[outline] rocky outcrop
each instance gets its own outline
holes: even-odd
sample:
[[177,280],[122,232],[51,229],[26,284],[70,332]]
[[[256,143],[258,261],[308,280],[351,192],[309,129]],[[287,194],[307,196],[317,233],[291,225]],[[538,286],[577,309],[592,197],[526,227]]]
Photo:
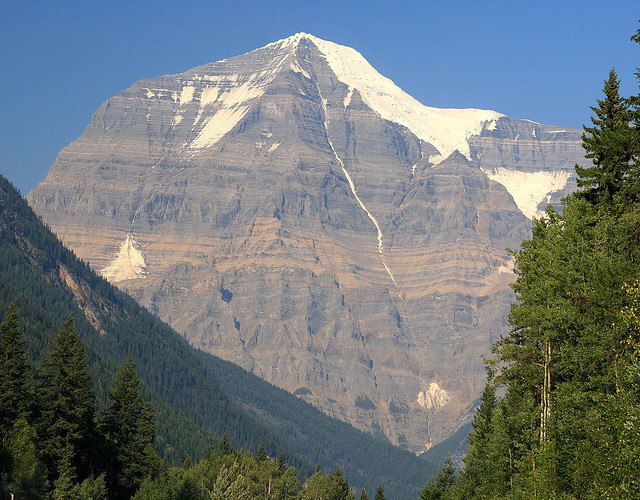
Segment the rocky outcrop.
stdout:
[[529,233],[531,215],[572,188],[572,165],[581,159],[579,134],[479,110],[439,110],[421,105],[374,71],[357,52],[301,33],[245,55],[195,68],[182,74],[141,80],[102,105],[81,137],[62,151],[45,180],[27,197],[34,208],[73,251],[200,347],[232,361],[338,417],[417,453],[442,440],[471,419],[471,408],[484,386],[483,357],[505,329],[509,307],[514,297],[508,286],[513,279],[507,248],[516,248]]

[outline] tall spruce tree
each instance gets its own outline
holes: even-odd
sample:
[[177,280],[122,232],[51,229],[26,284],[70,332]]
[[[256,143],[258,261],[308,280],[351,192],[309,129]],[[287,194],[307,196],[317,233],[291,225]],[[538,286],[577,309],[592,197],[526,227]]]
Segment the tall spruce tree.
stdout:
[[71,464],[81,480],[89,476],[95,465],[95,448],[96,438],[95,407],[96,397],[92,391],[83,343],[76,333],[73,324],[73,319],[69,318],[60,328],[52,340],[49,351],[42,363],[42,367],[37,374],[39,382],[37,390],[40,410],[37,426],[42,448],[42,455],[51,483],[58,477],[57,464],[63,457],[66,449],[70,446],[72,459]]
[[160,465],[155,448],[155,425],[153,408],[151,404],[143,400],[140,384],[132,356],[127,356],[117,374],[114,387],[109,393],[109,405],[105,411],[102,420],[102,427],[106,438],[108,451],[111,458],[107,476],[107,483],[112,495],[116,498],[130,498],[135,492],[146,477],[153,475]]
[[28,375],[27,356],[25,350],[25,341],[23,333],[19,328],[18,317],[15,306],[11,304],[0,327],[0,395],[0,442],[5,443],[17,419],[26,409],[28,389]]
[[376,491],[376,493],[374,499],[375,500],[385,500],[385,497],[383,487],[380,485],[379,485]]
[[28,370],[24,336],[19,327],[15,306],[11,304],[0,327],[0,481],[11,469],[12,465],[8,446],[14,424],[21,414],[26,411],[28,396]]
[[584,126],[583,143],[587,158],[592,160],[593,165],[588,167],[575,166],[578,176],[577,183],[579,187],[584,189],[580,192],[585,198],[595,204],[612,203],[615,195],[621,191],[625,178],[631,173],[631,162],[633,155],[634,130],[631,126],[632,114],[629,108],[629,101],[619,95],[620,82],[613,68],[604,84],[604,100],[598,100],[598,107],[591,107],[595,114],[591,119],[593,126]]
[[459,491],[464,491],[463,498],[476,498],[489,487],[491,487],[492,477],[491,471],[487,470],[488,456],[491,451],[491,438],[494,431],[493,423],[497,402],[493,383],[488,383],[483,392],[481,403],[476,412],[472,430],[467,440],[469,448],[464,460],[465,466],[458,482]]

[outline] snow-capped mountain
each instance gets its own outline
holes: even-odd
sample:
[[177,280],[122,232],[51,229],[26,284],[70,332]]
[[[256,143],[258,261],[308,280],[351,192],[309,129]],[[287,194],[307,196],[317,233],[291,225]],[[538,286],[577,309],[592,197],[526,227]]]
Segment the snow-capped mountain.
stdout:
[[582,158],[580,131],[544,125],[478,109],[441,109],[424,106],[377,72],[356,50],[301,33],[240,56],[197,67],[183,73],[142,80],[102,104],[82,136],[62,151],[44,181],[27,197],[34,208],[75,252],[200,347],[239,364],[338,417],[417,453],[441,440],[469,420],[484,383],[483,355],[504,331],[512,293],[508,286],[514,277],[506,248],[515,248],[529,234],[530,218],[574,188],[573,168]]

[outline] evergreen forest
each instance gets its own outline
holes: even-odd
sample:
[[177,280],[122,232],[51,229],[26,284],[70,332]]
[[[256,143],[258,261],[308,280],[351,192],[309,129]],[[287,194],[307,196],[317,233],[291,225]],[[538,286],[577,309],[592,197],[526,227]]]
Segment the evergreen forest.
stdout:
[[[518,297],[510,312],[511,332],[495,345],[493,358],[487,363],[488,379],[468,440],[469,448],[460,475],[450,458],[421,492],[420,499],[549,498],[583,499],[596,498],[640,498],[640,97],[621,97],[619,77],[612,68],[604,84],[604,95],[593,108],[592,125],[584,127],[583,144],[590,167],[576,167],[579,190],[565,199],[562,214],[548,206],[544,216],[534,221],[532,239],[523,242],[520,250],[514,253],[517,282],[512,286]],[[631,39],[640,44],[640,29]],[[636,74],[640,83],[640,68]]]
[[[604,83],[604,95],[593,108],[592,124],[584,127],[583,144],[590,167],[576,167],[579,190],[565,199],[561,213],[549,205],[543,217],[533,220],[532,236],[513,254],[517,279],[513,286],[517,299],[510,312],[511,331],[496,344],[487,366],[487,381],[468,439],[468,450],[461,468],[448,456],[439,472],[424,456],[419,458],[327,417],[300,400],[219,359],[191,348],[178,334],[98,276],[55,238],[6,179],[0,178],[0,404],[0,498],[61,500],[144,499],[357,499],[412,498],[428,499],[640,498],[640,96],[621,97],[619,77],[613,68]],[[640,45],[640,29],[631,39]]]

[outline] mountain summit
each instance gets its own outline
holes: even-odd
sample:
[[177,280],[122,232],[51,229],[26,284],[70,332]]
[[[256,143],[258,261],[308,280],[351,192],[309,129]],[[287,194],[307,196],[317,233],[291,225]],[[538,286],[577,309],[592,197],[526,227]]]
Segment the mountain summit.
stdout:
[[506,316],[514,297],[508,285],[514,278],[506,248],[515,248],[529,235],[531,218],[574,188],[573,166],[582,161],[581,132],[508,117],[494,111],[441,109],[424,106],[374,70],[357,51],[301,33],[240,56],[200,66],[180,74],[141,80],[101,105],[83,134],[61,152],[45,180],[28,196],[28,201],[70,248],[199,347],[234,362],[340,418],[417,453],[444,439],[469,420],[484,384],[483,356],[506,329]]

